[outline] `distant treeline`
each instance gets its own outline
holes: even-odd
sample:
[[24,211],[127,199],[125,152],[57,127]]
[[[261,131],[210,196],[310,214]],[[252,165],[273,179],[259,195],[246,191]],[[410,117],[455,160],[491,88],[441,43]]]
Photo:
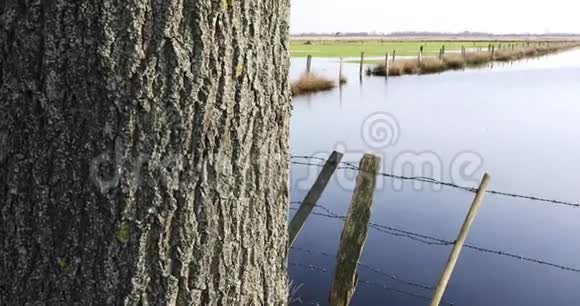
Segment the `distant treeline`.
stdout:
[[447,32],[409,31],[407,32],[395,32],[389,33],[367,32],[346,32],[324,33],[308,33],[292,34],[293,37],[368,37],[425,37],[448,37],[452,36],[469,37],[580,37],[580,33],[543,33],[545,34],[530,33],[497,34],[481,32],[472,32],[468,31],[460,32]]

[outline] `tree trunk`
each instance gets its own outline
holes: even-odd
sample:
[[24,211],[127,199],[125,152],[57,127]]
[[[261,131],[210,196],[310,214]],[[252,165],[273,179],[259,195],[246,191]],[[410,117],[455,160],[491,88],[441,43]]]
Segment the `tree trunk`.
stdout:
[[160,1],[126,0],[2,0],[0,10],[0,304],[176,305],[279,305],[287,303],[287,236],[289,89],[287,84],[288,56],[288,0],[168,0]]

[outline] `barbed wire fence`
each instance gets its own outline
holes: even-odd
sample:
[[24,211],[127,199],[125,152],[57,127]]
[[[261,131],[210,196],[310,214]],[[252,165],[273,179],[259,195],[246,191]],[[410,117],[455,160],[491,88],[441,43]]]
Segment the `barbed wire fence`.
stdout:
[[[385,290],[420,299],[431,300],[431,296],[425,295],[424,292],[436,290],[433,286],[399,278],[397,275],[383,271],[381,268],[358,261],[356,265],[365,270],[375,273],[384,280],[413,288],[420,293],[400,289],[387,282],[364,280],[359,280],[360,284]],[[452,246],[457,242],[438,237],[397,228],[389,225],[369,222],[369,228],[380,233],[394,237],[409,239],[430,246]],[[464,247],[470,250],[490,255],[495,255],[574,273],[580,273],[580,268],[573,267],[506,251],[487,248],[471,244],[465,244]],[[466,192],[477,193],[478,188],[465,186],[432,178],[397,175],[379,171],[378,176],[407,181],[414,181],[439,185],[444,187],[458,189]],[[559,200],[542,197],[512,193],[495,190],[488,190],[487,194],[529,200],[562,207],[580,208],[580,203]],[[291,156],[291,164],[307,166],[323,167],[323,165],[315,161],[327,162],[327,159],[314,156]],[[323,205],[314,205],[318,211],[312,211],[312,215],[345,222],[347,217],[336,213]],[[318,255],[331,258],[337,257],[325,251],[319,251],[296,247],[290,247],[292,251]],[[327,268],[291,262],[291,266],[299,268],[305,268],[309,270],[324,273],[329,272]],[[351,162],[340,162],[336,169],[342,170],[363,171]],[[301,206],[302,202],[292,202],[290,209],[297,210],[296,204]],[[454,305],[454,303],[443,301],[441,304]]]
[[[369,224],[369,228],[391,236],[406,238],[428,245],[441,246],[451,246],[455,244],[455,241],[448,240],[428,235],[417,233],[411,231],[399,229],[391,226],[370,222]],[[553,263],[548,261],[527,256],[513,253],[507,251],[495,250],[470,244],[465,244],[464,247],[479,252],[501,256],[537,264],[575,273],[580,273],[580,268],[572,267],[560,264]],[[319,205],[314,206],[325,213],[317,212],[312,212],[312,215],[343,221],[346,220],[346,216],[343,216],[336,214],[326,207]],[[292,202],[291,205],[301,204],[301,202]],[[296,210],[297,208],[291,206],[290,210]]]
[[[368,280],[359,278],[359,283],[368,287],[376,288],[395,293],[423,300],[429,301],[431,300],[431,296],[394,287],[386,282]],[[306,264],[294,262],[289,262],[288,265],[292,267],[302,269],[308,271],[320,273],[329,273],[332,271],[330,269],[319,266],[312,264]],[[411,285],[420,288],[420,289],[433,290],[432,287],[422,288],[421,285],[415,284],[409,281],[409,285]],[[444,301],[440,304],[453,306],[455,304],[451,302]],[[398,280],[393,274],[393,280],[405,283],[405,281]],[[365,268],[365,266],[359,263],[359,267]],[[310,253],[314,251],[312,251],[308,250],[304,252]]]
[[[398,175],[384,172],[379,172],[378,175],[384,177],[401,180],[421,182],[451,188],[457,189],[473,193],[477,192],[478,188],[474,187],[462,186],[451,182],[447,182],[427,177],[418,177]],[[522,199],[526,199],[532,201],[541,202],[549,204],[566,206],[576,208],[580,208],[580,203],[576,202],[571,202],[535,196],[512,193],[493,190],[488,190],[487,193],[495,195]],[[313,163],[311,161],[315,160],[320,161],[326,161],[326,159],[312,156],[291,156],[291,164],[320,167],[324,165]],[[336,169],[345,170],[362,171],[359,167],[350,162],[340,162],[341,166]],[[297,160],[306,160],[310,162],[306,162],[294,161]]]

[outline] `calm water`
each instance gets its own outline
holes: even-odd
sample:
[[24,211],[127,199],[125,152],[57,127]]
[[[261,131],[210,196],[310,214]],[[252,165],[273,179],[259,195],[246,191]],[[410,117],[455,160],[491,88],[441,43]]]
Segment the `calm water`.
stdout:
[[[492,189],[577,202],[580,198],[580,49],[548,57],[489,68],[429,76],[410,76],[385,80],[379,77],[358,79],[358,65],[344,65],[349,84],[333,91],[294,99],[291,135],[292,154],[327,157],[334,149],[345,153],[343,160],[358,163],[363,153],[368,152],[381,156],[383,165],[380,171],[417,176],[426,176],[470,186],[476,186],[485,172],[492,173]],[[522,255],[580,269],[580,209],[488,195],[468,239],[469,244]],[[580,305],[580,274],[501,256],[464,249],[443,300],[459,305]],[[474,194],[447,188],[436,188],[427,184],[402,183],[385,178],[379,180],[374,202],[372,221],[399,229],[455,241]],[[342,221],[320,216],[311,216],[294,246],[314,251],[290,250],[290,273],[295,282],[304,284],[298,295],[306,305],[326,305],[333,276],[334,260],[343,225]],[[452,247],[429,245],[407,238],[371,230],[361,262],[405,280],[435,287]],[[359,284],[352,305],[428,305],[429,301],[397,291],[430,297],[433,292],[400,283],[367,269],[359,268],[359,277],[370,284]],[[341,215],[347,214],[356,173],[349,170],[338,170],[319,203]],[[291,201],[302,201],[320,168],[294,165],[291,169]],[[338,64],[333,60],[314,59],[314,71],[333,77],[338,75]],[[295,79],[304,69],[305,60],[292,60],[291,78]]]

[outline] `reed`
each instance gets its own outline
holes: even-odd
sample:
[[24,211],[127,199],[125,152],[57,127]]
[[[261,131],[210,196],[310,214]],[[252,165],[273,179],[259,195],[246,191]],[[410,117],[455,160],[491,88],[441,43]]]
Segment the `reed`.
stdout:
[[465,57],[465,62],[467,66],[479,66],[487,63],[491,61],[491,54],[488,52],[475,52],[471,53],[467,53]]
[[[578,46],[578,44],[568,45],[548,46],[538,46],[509,49],[498,49],[494,54],[490,51],[479,51],[466,53],[465,56],[457,54],[447,55],[442,59],[432,57],[424,58],[421,64],[415,59],[405,59],[390,63],[389,68],[389,76],[397,76],[413,74],[432,74],[450,70],[459,70],[468,67],[475,67],[484,65],[494,61],[503,62],[515,61],[526,58],[541,56],[573,48]],[[385,76],[385,64],[383,63],[375,66],[369,70],[369,74],[380,76]]]
[[466,64],[466,62],[462,55],[449,55],[444,58],[444,61],[447,66],[448,70],[460,70],[465,68]]
[[321,76],[314,73],[305,73],[296,81],[291,84],[291,92],[293,96],[297,96],[317,92],[330,90],[336,87],[336,83],[329,79]]
[[448,67],[446,63],[442,60],[434,58],[424,58],[422,62],[418,67],[419,74],[433,74],[442,72],[448,70]]

